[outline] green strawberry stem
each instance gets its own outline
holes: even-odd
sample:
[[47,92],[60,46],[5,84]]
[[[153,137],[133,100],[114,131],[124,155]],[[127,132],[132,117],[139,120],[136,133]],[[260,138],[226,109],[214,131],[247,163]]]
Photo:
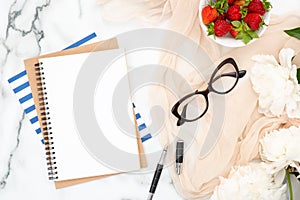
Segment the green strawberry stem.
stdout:
[[270,2],[266,0],[262,0],[263,6],[266,12],[268,12],[272,7],[271,3]]
[[300,84],[300,68],[297,68],[297,76],[298,84]]
[[206,25],[208,30],[207,29],[208,35],[208,36],[213,35],[214,35],[214,38],[216,38],[216,36],[214,32],[214,22],[210,22],[212,23]]
[[244,7],[248,6],[252,0],[246,0],[243,6]]
[[[288,30],[284,30],[284,32],[290,36],[298,39],[299,41],[300,39],[300,27],[296,28]],[[297,71],[297,76],[298,84],[300,84],[300,68],[298,68]]]
[[226,11],[229,5],[228,4],[228,0],[218,0],[214,2],[212,1],[210,1],[211,4],[210,5],[214,8],[216,8],[219,14],[223,15]]
[[286,169],[286,173],[287,181],[288,185],[289,193],[290,200],[293,200],[293,191],[291,181],[289,169]]

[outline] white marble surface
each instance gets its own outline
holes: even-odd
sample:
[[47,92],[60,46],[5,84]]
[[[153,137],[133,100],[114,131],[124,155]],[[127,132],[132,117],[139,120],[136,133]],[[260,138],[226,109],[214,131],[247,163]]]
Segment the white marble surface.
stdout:
[[[95,31],[101,39],[109,38],[121,32],[142,27],[142,25],[133,22],[111,23],[103,21],[96,0],[79,0],[75,1],[69,0],[50,1],[42,0],[8,0],[1,1],[0,12],[0,200],[27,199],[42,199],[49,200],[84,199],[135,200],[146,199],[152,177],[152,173],[140,175],[129,174],[116,176],[79,185],[60,190],[55,190],[53,183],[48,181],[43,148],[28,120],[24,116],[22,109],[7,82],[6,78],[21,70],[23,59],[44,53],[58,50]],[[170,178],[165,169],[155,195],[155,199],[182,199],[175,191]],[[274,13],[282,14],[294,8],[300,9],[300,0],[290,0],[288,5],[285,1],[274,0]]]

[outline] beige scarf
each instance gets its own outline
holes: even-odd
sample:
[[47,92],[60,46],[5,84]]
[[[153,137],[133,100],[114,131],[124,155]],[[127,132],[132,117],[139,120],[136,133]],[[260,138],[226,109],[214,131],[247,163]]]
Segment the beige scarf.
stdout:
[[[300,120],[294,119],[290,119],[285,116],[277,118],[267,117],[258,113],[258,95],[253,91],[249,76],[246,76],[239,82],[237,87],[226,97],[225,109],[226,109],[225,119],[218,141],[210,153],[205,157],[201,159],[198,156],[211,123],[211,115],[209,111],[198,123],[201,123],[199,134],[195,137],[194,142],[185,153],[182,173],[179,177],[175,172],[174,165],[169,166],[169,171],[173,180],[176,190],[183,198],[190,199],[206,199],[211,195],[214,189],[219,183],[219,176],[226,177],[233,166],[245,165],[250,161],[258,157],[259,140],[266,132],[283,127],[288,127],[291,125],[300,125]],[[102,5],[101,9],[107,19],[112,19],[117,20],[127,18],[134,18],[138,17],[152,23],[160,23],[165,19],[169,18],[168,25],[170,29],[189,37],[202,46],[213,61],[220,60],[227,57],[233,57],[237,62],[240,69],[246,69],[248,72],[254,64],[250,57],[256,54],[267,54],[274,55],[277,59],[280,50],[285,47],[289,47],[294,49],[298,55],[300,51],[300,41],[290,37],[282,31],[300,26],[300,13],[296,12],[280,17],[272,15],[269,26],[263,36],[253,43],[244,47],[234,49],[221,58],[222,52],[222,47],[213,42],[201,29],[199,25],[198,12],[199,0],[130,0],[126,1],[122,0],[109,0],[107,1],[101,1]],[[160,134],[163,144],[172,141],[178,128],[175,125],[177,120],[169,114],[168,121]],[[160,91],[155,91],[152,101],[170,110],[174,101],[164,89]],[[162,59],[164,66],[175,66],[176,60],[173,56],[167,56]],[[187,78],[191,84],[200,84],[192,77],[188,76]],[[297,56],[294,63],[300,66],[300,56]],[[174,159],[174,154],[169,153],[168,159]],[[169,152],[174,152],[174,149],[170,149]],[[110,12],[113,10],[119,12]]]

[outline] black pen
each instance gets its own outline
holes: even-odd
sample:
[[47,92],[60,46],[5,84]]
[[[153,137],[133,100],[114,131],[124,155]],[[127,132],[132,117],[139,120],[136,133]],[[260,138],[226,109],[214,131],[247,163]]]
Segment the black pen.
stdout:
[[167,146],[164,148],[159,161],[157,165],[156,169],[151,185],[149,192],[149,194],[147,200],[152,200],[154,194],[159,180],[161,175],[162,169],[163,171],[163,166],[167,151]]
[[184,141],[180,139],[177,141],[176,148],[176,171],[179,176],[181,172],[181,169],[183,161],[184,144]]

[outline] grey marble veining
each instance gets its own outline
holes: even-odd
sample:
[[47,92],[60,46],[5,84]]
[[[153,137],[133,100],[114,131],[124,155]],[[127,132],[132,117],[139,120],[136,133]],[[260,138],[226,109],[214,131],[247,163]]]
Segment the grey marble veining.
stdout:
[[1,179],[0,177],[0,189],[4,189],[5,188],[7,179],[8,179],[11,172],[11,163],[14,156],[14,154],[18,148],[19,146],[20,141],[20,137],[22,125],[22,123],[25,117],[25,113],[23,112],[21,120],[20,119],[19,124],[17,132],[16,144],[15,146],[12,150],[9,155],[9,159],[7,165],[7,171]]
[[82,5],[81,0],[78,0],[78,6],[79,12],[78,17],[81,18],[82,16],[82,7],[81,3]]
[[0,65],[1,69],[1,75],[3,71],[3,66],[4,66],[7,60],[8,55],[10,52],[10,51],[9,47],[5,44],[5,40],[1,39],[1,46],[5,49],[5,53],[0,57],[2,57]]
[[41,50],[40,41],[44,38],[44,34],[43,30],[40,29],[39,22],[39,16],[43,9],[49,6],[51,1],[52,0],[46,0],[44,4],[36,6],[33,10],[33,18],[31,22],[27,23],[30,24],[30,28],[27,30],[19,28],[15,23],[18,17],[22,17],[22,13],[24,8],[28,2],[29,0],[24,1],[23,6],[19,9],[15,10],[15,6],[18,2],[19,1],[15,0],[12,4],[9,10],[8,17],[8,24],[6,30],[6,41],[9,36],[9,31],[15,31],[21,33],[22,37],[23,37],[31,33],[35,34],[36,41],[39,48],[39,54]]
[[[31,24],[29,29],[27,30],[21,28],[16,25],[16,20],[22,17],[23,10],[29,2],[29,0],[23,1],[14,0],[10,6],[8,12],[7,18],[8,22],[6,28],[5,38],[1,38],[1,45],[5,50],[7,52],[1,55],[1,82],[3,83],[5,77],[3,77],[3,71],[8,59],[9,54],[15,49],[10,49],[9,43],[10,37],[14,37],[14,35],[10,36],[12,32],[16,32],[21,34],[21,38],[31,33],[35,35],[37,45],[39,50],[38,53],[39,54],[41,50],[40,41],[44,38],[44,34],[43,30],[41,30],[39,24],[38,26],[39,20],[39,16],[43,9],[50,5],[50,0],[47,0],[44,4],[36,6],[34,10],[33,15],[32,21],[27,23]],[[5,162],[7,167],[7,171],[1,174],[0,179],[0,189],[4,189],[9,178],[11,173],[11,164],[14,158],[14,154],[19,147],[20,139],[20,135],[23,121],[25,117],[24,111],[18,123],[16,138],[14,140],[15,145],[10,152],[7,161]],[[1,84],[1,99],[6,102],[6,94],[5,90],[10,88],[4,88],[5,84]],[[5,67],[11,67],[10,65]]]

